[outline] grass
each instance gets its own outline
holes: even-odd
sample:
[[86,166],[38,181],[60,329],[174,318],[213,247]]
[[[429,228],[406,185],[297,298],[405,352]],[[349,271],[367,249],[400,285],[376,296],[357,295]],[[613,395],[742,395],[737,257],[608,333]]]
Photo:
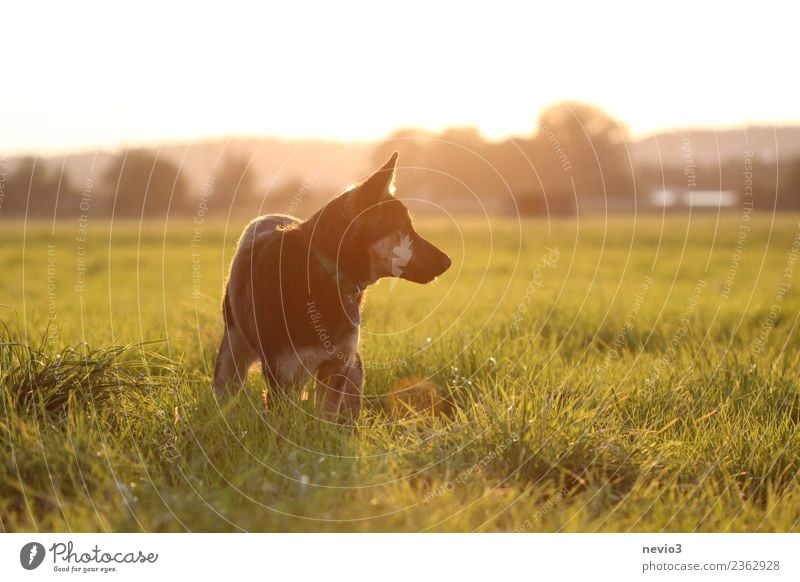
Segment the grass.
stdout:
[[[243,397],[219,405],[212,395],[209,380],[220,335],[219,291],[241,224],[88,224],[86,243],[80,223],[0,224],[0,355],[2,471],[0,475],[0,530],[18,531],[800,531],[800,353],[796,328],[800,304],[800,273],[794,273],[792,246],[799,227],[797,217],[695,215],[558,221],[465,220],[457,224],[421,221],[419,228],[453,255],[454,267],[432,286],[384,282],[370,291],[362,329],[368,403],[352,431],[316,419],[308,401],[281,402],[266,412],[259,403],[263,381],[254,374]],[[448,414],[403,413],[383,400],[411,378],[429,378],[450,404]]]

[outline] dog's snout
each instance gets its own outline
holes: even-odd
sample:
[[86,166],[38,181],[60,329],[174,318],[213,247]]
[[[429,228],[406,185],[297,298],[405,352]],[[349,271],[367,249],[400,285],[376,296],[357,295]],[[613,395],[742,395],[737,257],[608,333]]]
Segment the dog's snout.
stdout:
[[443,254],[441,259],[441,263],[442,273],[448,270],[452,264],[452,260],[451,259],[448,255],[444,254]]
[[452,263],[451,258],[445,253],[430,242],[419,236],[416,240],[416,252],[401,276],[408,280],[422,284],[429,283],[449,269]]

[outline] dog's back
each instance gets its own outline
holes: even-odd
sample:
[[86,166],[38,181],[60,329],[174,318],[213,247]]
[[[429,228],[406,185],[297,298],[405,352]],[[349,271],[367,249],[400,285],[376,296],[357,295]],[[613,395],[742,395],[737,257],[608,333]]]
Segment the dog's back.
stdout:
[[254,326],[254,289],[264,290],[264,286],[258,282],[266,273],[253,270],[257,263],[264,270],[269,271],[269,265],[257,259],[264,257],[271,259],[268,263],[277,262],[279,255],[280,238],[284,231],[300,224],[299,220],[288,215],[274,214],[257,217],[247,226],[239,240],[224,293],[223,306],[226,330],[218,357],[218,363],[215,375],[215,383],[218,389],[222,389],[222,383],[232,376],[243,381],[250,366],[255,361],[260,359],[257,332]]
[[287,228],[300,224],[300,220],[292,216],[280,214],[270,214],[261,216],[255,219],[246,227],[239,240],[237,248],[237,256],[243,253],[249,254],[254,247],[261,247],[270,243],[271,240],[278,238],[279,233]]
[[[254,272],[253,267],[258,263],[262,270],[272,266],[263,262],[271,263],[278,258],[281,233],[301,222],[297,219],[288,215],[272,214],[256,218],[247,226],[239,240],[225,291],[225,311],[231,310],[233,318],[237,314],[252,314],[254,302],[252,297],[256,279],[261,279],[264,273]],[[237,321],[237,327],[246,333],[246,321]],[[264,261],[256,260],[265,255],[272,260]]]

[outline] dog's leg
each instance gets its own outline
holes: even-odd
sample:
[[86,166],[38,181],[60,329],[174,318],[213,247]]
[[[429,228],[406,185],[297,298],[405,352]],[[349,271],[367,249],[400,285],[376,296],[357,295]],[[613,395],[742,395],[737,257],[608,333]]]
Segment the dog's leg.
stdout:
[[251,348],[243,334],[234,326],[226,326],[216,361],[214,380],[214,387],[217,394],[222,397],[229,391],[234,395],[238,393],[246,380],[248,371],[252,364],[258,359],[257,355]]
[[287,366],[284,361],[283,366],[280,360],[261,360],[261,366],[265,381],[265,389],[262,396],[265,407],[269,408],[269,401],[275,401],[279,398],[288,398],[300,395],[302,388],[310,376],[302,361],[295,361],[290,358],[291,363]]
[[361,406],[361,389],[363,381],[363,367],[360,355],[356,353],[352,361],[347,364],[337,361],[324,363],[318,370],[315,397],[317,405],[325,415],[335,420],[348,424],[352,423],[359,414]]
[[274,371],[277,370],[277,363],[269,364],[266,360],[262,360],[261,365],[262,373],[264,377],[265,386],[262,392],[262,398],[265,408],[269,409],[271,400],[275,401],[278,396],[285,396],[287,392],[286,388],[278,379]]

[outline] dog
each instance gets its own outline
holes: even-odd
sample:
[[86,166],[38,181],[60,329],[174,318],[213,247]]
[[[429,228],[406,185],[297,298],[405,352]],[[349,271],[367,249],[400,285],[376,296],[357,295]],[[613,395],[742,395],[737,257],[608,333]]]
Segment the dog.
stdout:
[[385,165],[364,180],[348,188],[304,222],[285,214],[261,215],[247,226],[239,241],[226,284],[223,303],[225,329],[217,357],[214,376],[214,389],[219,396],[239,392],[252,365],[259,362],[267,383],[264,398],[265,406],[276,395],[297,394],[312,376],[316,377],[315,402],[323,416],[348,424],[360,414],[363,366],[358,350],[361,313],[365,289],[383,277],[398,277],[421,284],[430,282],[450,268],[451,258],[415,231],[407,208],[394,195],[394,182],[398,153],[393,154]]

